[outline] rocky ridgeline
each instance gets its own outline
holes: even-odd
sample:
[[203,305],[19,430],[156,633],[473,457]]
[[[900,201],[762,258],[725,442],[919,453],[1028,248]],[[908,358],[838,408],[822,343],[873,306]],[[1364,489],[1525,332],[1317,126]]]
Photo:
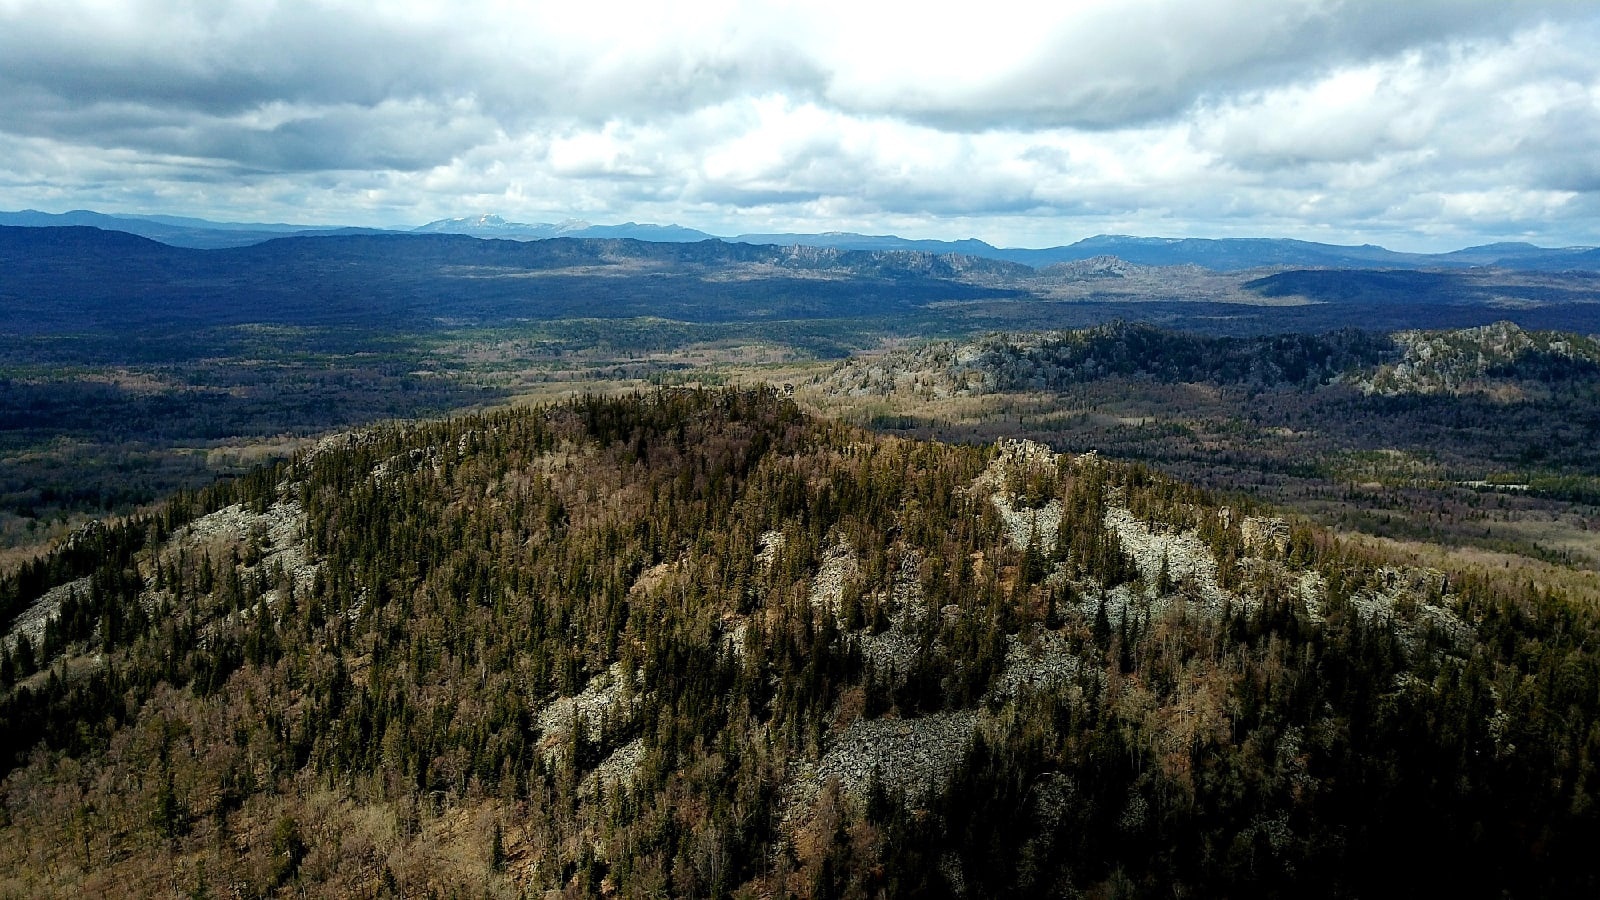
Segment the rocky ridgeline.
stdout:
[[[920,582],[921,556],[909,550],[904,553],[888,587],[875,592],[870,598],[880,604],[888,621],[887,627],[875,633],[864,626],[845,632],[842,637],[856,647],[878,676],[893,684],[901,682],[913,663],[921,645],[914,630],[927,612]],[[843,619],[845,594],[848,586],[860,576],[860,554],[847,542],[842,541],[826,549],[812,579],[807,599],[816,614]],[[739,657],[743,658],[748,630],[748,616],[727,613],[721,624],[722,647]],[[771,570],[787,541],[781,531],[771,530],[758,537],[755,561],[763,572]]]
[[[235,503],[196,519],[173,532],[159,551],[165,564],[174,565],[179,554],[209,554],[218,564],[237,557],[236,569],[241,578],[263,572],[274,576],[280,570],[288,576],[297,592],[310,591],[319,566],[307,556],[303,541],[304,511],[296,500],[279,500],[261,514]],[[9,652],[24,634],[35,647],[41,644],[47,624],[58,615],[64,602],[75,594],[86,594],[91,580],[86,576],[48,590],[19,614],[8,633],[0,641],[0,646]],[[144,587],[137,600],[147,614],[155,614],[173,595],[159,586],[151,564],[144,573]],[[202,643],[228,623],[252,610],[236,611],[227,618],[204,622],[199,633]],[[260,600],[275,607],[285,599],[273,576],[273,586]],[[293,496],[291,485],[280,485],[280,496]],[[104,526],[97,522],[87,526],[86,534]],[[70,541],[84,539],[76,534]]]
[[780,267],[858,275],[878,275],[892,277],[960,278],[970,276],[1009,277],[1014,278],[1032,276],[1034,270],[1026,265],[957,253],[938,253],[916,250],[854,250],[822,246],[798,244],[773,249],[771,263]]
[[[908,802],[918,803],[950,778],[983,722],[990,718],[986,705],[1011,701],[1026,691],[1057,686],[1080,675],[1081,662],[1060,634],[1044,630],[1026,641],[1017,635],[1008,635],[1005,665],[978,707],[913,718],[856,719],[831,741],[819,762],[796,764],[798,774],[787,789],[790,798],[785,818],[791,822],[804,814],[826,781],[836,778],[845,794],[861,798],[875,778],[886,790],[903,794]],[[996,457],[968,488],[973,496],[994,504],[1006,524],[1006,538],[1022,549],[1031,539],[1053,548],[1063,512],[1058,499],[1035,511],[1013,507],[1006,487],[1016,475],[1055,470],[1058,458],[1048,447],[1028,441],[1001,441]],[[914,660],[919,648],[911,626],[927,612],[918,579],[921,559],[908,555],[894,578],[889,628],[879,634],[852,634],[873,667],[901,674]],[[854,556],[834,547],[826,554],[813,587],[812,604],[825,605],[830,595],[817,596],[818,584],[828,592]]]
[[[264,513],[257,514],[238,504],[215,511],[177,530],[163,554],[171,556],[177,551],[209,553],[216,559],[231,554],[238,548],[243,548],[244,558],[238,567],[241,577],[260,571],[272,573],[280,568],[292,580],[296,593],[308,593],[311,589],[320,565],[308,557],[304,544],[305,514],[296,500],[279,500]],[[202,642],[238,617],[251,614],[252,610],[241,610],[224,619],[207,622],[201,629]],[[154,576],[146,576],[146,592],[140,601],[150,610],[164,597],[156,591]],[[286,600],[282,589],[275,584],[260,600],[276,609]],[[293,491],[287,486],[280,486],[280,496],[292,495]],[[352,619],[359,613],[359,605],[350,611]]]
[[1112,627],[1120,627],[1126,622],[1135,620],[1149,611],[1149,595],[1137,595],[1126,585],[1119,585],[1109,589],[1090,578],[1074,582],[1080,597],[1079,609],[1087,617],[1093,620],[1103,613]]
[[[874,782],[918,805],[948,780],[983,727],[994,727],[1007,706],[1030,692],[1065,686],[1099,671],[1073,652],[1064,632],[1037,630],[1027,635],[1008,635],[1004,665],[977,706],[917,717],[858,718],[840,723],[824,741],[819,758],[790,760],[783,822],[791,832],[806,819],[824,786],[835,780],[844,794],[860,801]],[[1254,602],[1220,587],[1216,555],[1194,530],[1176,530],[1139,520],[1125,506],[1109,504],[1103,519],[1139,571],[1139,582],[1108,589],[1088,578],[1074,582],[1085,617],[1104,613],[1114,627],[1130,618],[1157,619],[1180,602],[1201,615],[1220,615],[1224,609],[1248,609]],[[1002,519],[1006,541],[1021,550],[1032,541],[1053,548],[1063,515],[1060,501],[1053,498],[1035,510],[1021,505],[1012,488],[1027,476],[1056,472],[1060,458],[1046,446],[1028,441],[1002,441],[992,462],[968,487],[973,496],[991,504]],[[929,613],[920,587],[921,558],[906,552],[889,585],[866,597],[883,605],[889,625],[877,634],[864,627],[843,633],[880,677],[899,684],[921,650],[916,628]],[[1385,573],[1394,586],[1358,594],[1352,602],[1364,620],[1391,624],[1410,647],[1429,626],[1459,642],[1472,632],[1446,605],[1421,599],[1431,583],[1414,572]],[[537,714],[547,756],[564,752],[577,726],[588,740],[604,740],[604,724],[627,714],[624,675],[615,665],[573,697],[556,699]],[[1325,588],[1316,572],[1289,572],[1280,560],[1289,543],[1289,526],[1281,519],[1257,516],[1240,519],[1238,528],[1249,556],[1239,564],[1248,573],[1259,566],[1289,580],[1313,618],[1318,617]],[[842,618],[846,593],[861,574],[860,552],[843,540],[823,549],[807,594],[815,613]],[[579,784],[585,797],[603,796],[630,783],[645,752],[638,740],[617,747]],[[755,560],[764,571],[776,564],[787,542],[775,529],[758,537]],[[735,655],[742,651],[744,616],[723,622],[723,641]],[[1099,458],[1088,455],[1073,461],[1079,467],[1097,464]],[[1066,578],[1060,567],[1050,578]]]
[[[186,541],[195,546],[218,540],[224,543],[244,543],[261,561],[257,564],[272,567],[281,566],[294,582],[297,590],[309,590],[320,566],[306,555],[303,532],[306,515],[297,500],[288,499],[275,502],[265,513],[255,514],[239,505],[230,506],[201,518],[180,531],[175,538],[180,544]],[[276,603],[283,599],[275,587],[265,597],[269,603]],[[293,490],[283,485],[279,496],[292,496]]]
[[[1123,585],[1109,590],[1089,578],[1075,583],[1085,613],[1092,616],[1103,608],[1113,625],[1120,625],[1126,616],[1159,617],[1175,602],[1184,599],[1204,614],[1217,615],[1227,608],[1248,609],[1250,600],[1233,595],[1219,586],[1216,556],[1195,531],[1172,532],[1153,529],[1124,507],[1112,504],[1105,508],[1104,522],[1138,569],[1146,589],[1141,596]],[[1060,458],[1046,446],[1032,441],[1001,440],[995,460],[974,482],[973,490],[988,497],[1004,523],[1006,539],[1017,549],[1026,549],[1030,542],[1047,551],[1055,546],[1064,510],[1059,499],[1053,498],[1038,510],[1016,505],[1007,487],[1019,476],[1055,469]],[[1282,520],[1248,516],[1241,525],[1246,544],[1262,554],[1287,547],[1288,525]],[[1100,459],[1090,452],[1074,460],[1075,467],[1096,465]],[[1049,578],[1057,581],[1065,576],[1060,565]],[[1161,591],[1163,571],[1170,587]]]
[[1080,677],[1082,662],[1069,648],[1066,639],[1056,632],[1042,631],[1028,640],[1009,635],[1005,666],[978,707],[912,718],[856,719],[835,738],[816,765],[797,764],[798,775],[788,788],[790,799],[786,820],[802,816],[828,779],[837,779],[844,794],[861,800],[875,778],[886,791],[902,794],[909,803],[919,803],[949,780],[980,729],[995,718],[988,708],[1015,700],[1027,691],[1050,689]]
[[1038,270],[1040,276],[1076,279],[1099,279],[1112,278],[1119,279],[1148,274],[1153,270],[1148,267],[1135,264],[1112,255],[1100,255],[1085,259],[1048,265]]
[[1600,367],[1600,340],[1556,332],[1529,332],[1510,322],[1503,321],[1480,327],[1445,331],[1404,330],[1391,336],[1403,353],[1400,360],[1349,380],[1365,393],[1382,395],[1454,393],[1492,388],[1485,381],[1497,371],[1507,380],[1516,380],[1516,365],[1535,357]]
[[[720,625],[720,639],[722,648],[741,660],[745,657],[749,627],[748,616],[733,612],[728,612],[723,615]],[[781,531],[774,529],[759,535],[754,560],[762,574],[769,573],[786,545],[787,539]],[[643,575],[632,589],[639,590],[647,583],[647,579]],[[819,598],[814,597],[812,603],[817,604]],[[818,588],[813,584],[813,595]]]
[[1276,517],[1246,516],[1240,522],[1241,538],[1246,550],[1259,555],[1274,554],[1281,556],[1288,552],[1290,537],[1290,527],[1284,519]]
[[[1507,321],[1459,330],[1403,331],[1388,335],[1347,332],[1240,339],[1221,339],[1116,323],[1072,331],[992,334],[964,343],[942,341],[853,356],[813,382],[825,397],[897,397],[926,401],[1006,393],[1046,392],[1113,377],[1176,383],[1245,384],[1268,389],[1291,387],[1307,390],[1339,382],[1378,395],[1498,392],[1511,385],[1577,378],[1594,379],[1600,372],[1600,337],[1544,331],[1526,331]],[[1112,265],[1092,277],[1121,277]]]
[[993,495],[992,500],[1004,523],[1007,540],[1016,548],[1025,550],[1031,543],[1046,553],[1056,544],[1064,508],[1058,499],[1053,498],[1040,508],[1015,507],[1001,492]]
[[[1318,623],[1323,622],[1322,607],[1326,592],[1326,580],[1320,572],[1302,572],[1292,582],[1295,590],[1305,609],[1310,620]],[[1261,562],[1258,560],[1247,560],[1241,562]]]
[[855,397],[904,395],[929,400],[963,396],[975,396],[993,392],[996,385],[980,364],[984,351],[979,344],[958,344],[945,341],[884,353],[864,354],[850,357],[813,382],[828,396]]
[[[832,740],[818,762],[796,761],[796,776],[787,787],[786,821],[791,825],[804,816],[824,784],[836,778],[846,794],[860,799],[874,780],[915,804],[945,782],[963,757],[985,713],[978,709],[963,709],[914,718],[856,719]],[[879,634],[862,631],[848,635],[875,670],[897,683],[914,661],[920,648],[913,628],[928,612],[919,582],[921,559],[909,553],[902,561],[886,597],[890,626]],[[1011,507],[1004,491],[1009,477],[1021,468],[1056,465],[1056,457],[1048,448],[1027,442],[1005,441],[999,446],[999,454],[968,488],[975,497],[994,503],[1006,520],[1008,538],[1026,543],[1033,528],[1045,526],[1052,547],[1061,514],[1058,500],[1050,510],[1025,517]],[[1051,634],[1024,648],[1013,635],[1009,639],[1006,669],[996,683],[996,697],[1010,698],[1026,687],[1054,684],[1077,673],[1077,660],[1066,653],[1065,642]],[[855,552],[841,544],[827,550],[812,585],[811,602],[817,609],[837,612],[837,593],[857,570]],[[763,549],[772,543],[763,538]]]
[[783,533],[777,530],[769,530],[761,535],[758,540],[758,550],[755,559],[763,572],[769,571],[786,544],[786,539]]

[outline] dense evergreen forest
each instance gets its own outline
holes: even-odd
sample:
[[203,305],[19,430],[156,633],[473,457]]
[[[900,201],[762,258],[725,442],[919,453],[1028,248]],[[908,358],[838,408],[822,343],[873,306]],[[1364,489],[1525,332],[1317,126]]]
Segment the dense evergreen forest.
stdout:
[[166,504],[157,512],[93,527],[0,581],[0,896],[598,896],[986,897],[991,896],[1595,896],[1600,825],[1600,620],[1538,584],[1413,568],[1131,465],[1019,444],[982,448],[884,437],[808,414],[770,391],[667,391],[364,430]]

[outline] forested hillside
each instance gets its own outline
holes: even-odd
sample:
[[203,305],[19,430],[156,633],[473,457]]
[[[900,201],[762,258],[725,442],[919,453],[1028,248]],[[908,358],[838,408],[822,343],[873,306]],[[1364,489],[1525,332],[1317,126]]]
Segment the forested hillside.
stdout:
[[765,389],[602,398],[353,433],[232,482],[178,497],[153,514],[96,527],[0,580],[0,896],[537,896],[1324,896],[1594,896],[1600,796],[1600,620],[1535,583],[1411,567],[1129,465],[1019,442],[983,448],[889,438],[809,415]]

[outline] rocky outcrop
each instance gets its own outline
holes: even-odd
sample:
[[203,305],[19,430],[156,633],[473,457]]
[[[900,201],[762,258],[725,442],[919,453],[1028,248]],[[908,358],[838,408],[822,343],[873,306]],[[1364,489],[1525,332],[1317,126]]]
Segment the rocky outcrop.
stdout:
[[58,614],[63,603],[75,593],[84,593],[88,591],[90,578],[86,576],[47,591],[18,615],[9,631],[0,642],[0,649],[8,653],[14,650],[19,638],[26,636],[30,645],[36,648],[41,646],[47,623]]
[[1008,636],[1004,669],[994,682],[986,696],[985,700],[1002,702],[1014,699],[1025,691],[1050,689],[1066,683],[1079,676],[1082,668],[1082,659],[1072,652],[1066,639],[1058,632],[1042,631],[1028,641],[1017,635]]
[[1290,530],[1287,522],[1283,518],[1247,516],[1240,523],[1241,538],[1247,551],[1259,555],[1275,554],[1280,556],[1288,552]]
[[1364,623],[1389,626],[1408,650],[1416,649],[1427,631],[1432,630],[1450,646],[1467,648],[1476,638],[1475,629],[1458,615],[1449,603],[1445,576],[1436,570],[1383,568],[1377,573],[1376,586],[1358,591],[1350,599],[1351,606]]
[[1207,613],[1218,614],[1228,605],[1242,602],[1239,598],[1222,589],[1217,581],[1217,562],[1210,548],[1192,530],[1179,533],[1157,532],[1139,520],[1125,507],[1107,504],[1104,515],[1105,526],[1117,535],[1123,549],[1134,562],[1151,595],[1151,615],[1159,615],[1173,600],[1173,587],[1181,585],[1188,588],[1184,595]]
[[842,614],[842,603],[848,583],[859,575],[859,559],[854,549],[847,544],[840,542],[826,551],[810,588],[809,599],[814,610],[827,613],[837,617]]
[[644,741],[637,738],[616,749],[580,782],[578,792],[581,797],[590,798],[609,795],[619,789],[625,789],[632,784],[645,753]]
[[558,757],[572,740],[574,728],[581,729],[580,736],[587,741],[603,741],[606,725],[626,715],[639,701],[638,690],[642,673],[634,672],[631,678],[619,661],[590,680],[580,693],[571,697],[559,698],[540,709],[535,717],[543,737],[542,746],[548,760]]
[[917,803],[947,781],[971,744],[981,714],[975,710],[959,710],[916,718],[861,719],[851,724],[811,770],[804,772],[794,785],[794,800],[803,806],[811,800],[824,782],[837,778],[846,794],[862,798],[874,777],[888,791],[902,793],[909,802]]
[[1011,489],[1016,483],[1032,478],[1047,479],[1052,485],[1058,457],[1048,446],[1033,441],[1003,439],[996,444],[998,455],[973,483],[972,490],[980,495],[986,495],[1002,519],[1007,540],[1018,549],[1025,550],[1031,542],[1047,552],[1055,546],[1064,510],[1059,499],[1053,496],[1041,505],[1030,506]]
[[920,641],[915,632],[916,624],[928,613],[920,581],[921,557],[915,553],[907,553],[894,577],[891,588],[886,597],[889,627],[881,632],[862,631],[849,637],[858,644],[864,659],[881,676],[885,676],[893,683],[899,683],[914,661],[920,648]]

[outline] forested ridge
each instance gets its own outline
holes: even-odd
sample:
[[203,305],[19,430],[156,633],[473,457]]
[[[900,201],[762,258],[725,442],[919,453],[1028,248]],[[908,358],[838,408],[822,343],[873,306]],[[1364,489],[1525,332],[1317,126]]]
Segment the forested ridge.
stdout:
[[1342,381],[1371,394],[1487,393],[1490,386],[1512,383],[1571,386],[1592,383],[1600,367],[1600,343],[1593,337],[1556,331],[1527,331],[1506,320],[1475,328],[1433,331],[1410,330],[1387,334],[1350,328],[1318,334],[1287,333],[1246,337],[1219,337],[1176,331],[1144,324],[1117,321],[1087,328],[1032,334],[990,334],[972,342],[938,341],[892,353],[861,356],[840,363],[826,380],[835,393],[884,393],[908,388],[923,396],[969,395],[1036,390],[1059,391],[1083,383],[1121,378],[1166,383],[1196,383],[1256,390],[1289,389],[1308,391]]
[[1228,504],[1138,466],[1019,444],[985,448],[888,438],[806,414],[768,390],[598,398],[355,432],[236,480],[178,496],[156,513],[98,526],[0,580],[0,830],[0,896],[535,896],[1335,896],[1450,893],[1468,896],[1593,896],[1598,886],[1595,755],[1600,752],[1600,621],[1539,585],[1408,567],[1236,501]]
[[1508,321],[1470,329],[1220,338],[1127,323],[1039,334],[994,334],[975,341],[926,342],[855,356],[800,387],[799,399],[841,418],[902,436],[966,442],[1025,437],[1064,451],[1096,450],[1122,460],[1139,461],[1190,484],[1250,496],[1344,531],[1433,544],[1451,553],[1469,547],[1523,558],[1495,561],[1520,569],[1530,560],[1571,570],[1584,596],[1600,599],[1600,544],[1591,539],[1600,528],[1600,470],[1591,449],[1600,439],[1600,344],[1592,337],[1563,332],[1525,330]]

